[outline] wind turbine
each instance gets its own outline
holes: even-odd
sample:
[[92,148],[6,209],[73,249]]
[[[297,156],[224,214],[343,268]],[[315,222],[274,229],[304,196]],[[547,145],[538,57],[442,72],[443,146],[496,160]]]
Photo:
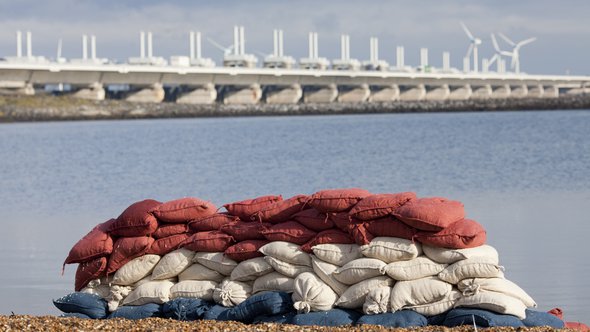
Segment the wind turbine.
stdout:
[[463,22],[460,22],[461,25],[466,34],[470,40],[470,45],[467,52],[466,56],[467,60],[471,55],[473,52],[473,71],[477,73],[478,71],[478,45],[482,45],[482,40],[479,38],[474,37],[467,27]]
[[495,53],[490,60],[489,65],[490,66],[492,66],[496,61],[496,68],[497,72],[500,72],[501,64],[502,60],[502,56],[512,56],[512,53],[507,51],[502,51],[499,47],[497,40],[494,33],[492,33],[491,36],[492,41],[495,52]]
[[511,69],[513,69],[515,73],[520,73],[520,66],[519,51],[521,47],[532,42],[536,40],[536,37],[529,38],[516,43],[503,34],[499,32],[499,36],[503,39],[510,45],[513,47],[513,48],[512,52],[509,52],[512,59],[511,62]]

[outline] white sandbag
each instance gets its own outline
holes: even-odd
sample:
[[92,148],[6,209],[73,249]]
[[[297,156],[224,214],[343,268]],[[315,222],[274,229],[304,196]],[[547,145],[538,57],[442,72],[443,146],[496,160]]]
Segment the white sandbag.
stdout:
[[170,299],[179,298],[197,298],[205,300],[213,300],[213,292],[218,283],[213,281],[199,280],[185,280],[178,283],[171,287],[170,294]]
[[225,276],[216,271],[209,268],[201,264],[197,263],[194,263],[187,268],[178,275],[178,281],[191,280],[208,280],[217,282],[221,282],[225,277]]
[[160,260],[161,258],[159,255],[148,254],[141,256],[134,259],[125,264],[115,272],[112,281],[113,284],[126,286],[131,285],[151,274],[153,270]]
[[457,286],[464,296],[471,296],[476,294],[481,290],[501,293],[519,299],[527,307],[537,307],[536,303],[524,290],[514,283],[504,278],[470,278],[459,281]]
[[312,267],[315,274],[340,296],[348,289],[348,285],[346,285],[340,282],[333,277],[333,274],[339,267],[336,265],[323,261],[312,255]]
[[194,257],[193,262],[196,262],[205,266],[212,270],[216,271],[225,276],[230,276],[232,271],[238,264],[237,262],[227,257],[221,252],[198,252]]
[[342,266],[351,261],[362,257],[360,246],[356,244],[321,244],[312,247],[312,251],[316,257],[324,261],[335,265]]
[[297,276],[294,281],[294,290],[292,297],[294,304],[294,308],[300,313],[308,313],[311,311],[327,311],[332,309],[334,304],[338,298],[338,295],[325,283],[317,276],[313,273],[309,272],[304,272]]
[[214,289],[213,294],[213,300],[217,303],[226,307],[232,307],[239,304],[248,298],[252,293],[252,286],[248,283],[225,279]]
[[113,285],[110,288],[108,296],[104,299],[108,302],[107,303],[108,310],[111,312],[115,311],[122,303],[125,298],[132,292],[134,288],[130,286]]
[[392,287],[379,287],[374,289],[370,290],[366,297],[365,301],[363,305],[363,312],[370,315],[377,314],[385,313],[391,311],[390,299]]
[[436,275],[445,269],[449,265],[437,263],[425,256],[421,256],[414,259],[406,261],[400,261],[387,264],[384,269],[385,273],[395,280],[402,281],[414,280]]
[[521,301],[513,297],[500,293],[480,290],[477,294],[470,296],[463,296],[456,302],[455,307],[466,307],[483,309],[502,314],[514,315],[520,319],[526,319],[526,305]]
[[153,303],[162,304],[166,302],[170,299],[170,290],[174,283],[170,281],[150,281],[142,284],[130,292],[128,296],[124,298],[122,305],[141,305],[149,303]]
[[258,278],[254,281],[252,294],[254,294],[263,291],[283,291],[288,293],[293,292],[294,283],[294,279],[286,276],[277,272],[272,272]]
[[439,278],[451,284],[456,284],[461,280],[468,278],[488,278],[503,277],[503,267],[499,266],[495,261],[495,259],[486,257],[474,257],[467,259],[461,260],[448,266],[442,271],[438,275]]
[[355,284],[364,280],[383,275],[386,263],[378,259],[372,258],[359,258],[347,263],[333,272],[333,277],[340,282],[349,285]]
[[362,308],[365,301],[368,293],[373,289],[381,287],[390,287],[394,284],[394,280],[386,276],[381,276],[368,279],[360,282],[349,287],[338,299],[334,305],[344,308],[353,309]]
[[275,241],[267,244],[261,247],[258,251],[266,256],[270,256],[280,260],[286,262],[293,264],[300,265],[311,266],[311,259],[309,254],[301,250],[299,245],[292,243],[281,241]]
[[182,248],[173,251],[163,256],[158,263],[154,268],[152,274],[152,278],[155,280],[160,280],[178,276],[185,269],[192,264],[192,260],[196,253],[187,249]]
[[288,277],[292,278],[296,277],[302,273],[307,272],[313,272],[312,266],[297,265],[282,261],[278,259],[271,256],[265,256],[264,259],[275,271],[280,273]]
[[80,290],[80,292],[85,293],[91,294],[99,296],[105,300],[108,296],[110,291],[110,287],[107,283],[102,283],[101,279],[94,279],[89,282],[84,288]]
[[499,256],[496,249],[489,245],[484,245],[472,248],[462,249],[451,249],[428,246],[429,245],[423,245],[424,254],[434,261],[439,263],[448,264],[452,264],[458,261],[476,257],[486,257],[493,260],[497,264],[499,264]]
[[376,237],[368,244],[360,247],[362,254],[367,257],[374,258],[384,261],[385,263],[389,263],[399,261],[410,260],[415,258],[422,254],[422,247],[420,243],[405,239],[393,237]]
[[144,278],[138,281],[134,284],[131,286],[134,288],[136,288],[140,286],[145,283],[153,281],[169,281],[175,283],[179,282],[178,281],[177,277],[174,277],[161,280],[156,280],[152,278],[152,275],[149,275]]
[[398,281],[393,287],[390,300],[392,312],[404,309],[410,307],[433,303],[445,298],[453,289],[452,285],[443,281],[436,277],[427,277],[422,279],[407,281]]
[[405,308],[416,312],[425,316],[434,316],[445,312],[453,308],[458,300],[462,295],[457,289],[453,289],[449,294],[442,299],[438,301],[421,305],[411,306]]
[[258,257],[250,259],[241,262],[234,268],[230,275],[230,279],[236,281],[254,281],[259,277],[268,273],[273,272],[272,266],[268,264],[264,257]]

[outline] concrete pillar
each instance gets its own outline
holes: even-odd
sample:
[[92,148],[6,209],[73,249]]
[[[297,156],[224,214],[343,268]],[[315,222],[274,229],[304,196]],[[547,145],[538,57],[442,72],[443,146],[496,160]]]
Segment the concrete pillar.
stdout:
[[491,85],[487,84],[486,85],[480,86],[472,86],[472,92],[471,99],[488,99],[492,97],[492,93],[493,91]]
[[590,92],[590,88],[586,87],[581,87],[577,88],[572,88],[566,91],[566,94],[569,95],[580,95],[589,94]]
[[556,86],[544,86],[543,89],[544,90],[543,94],[543,98],[555,98],[559,97],[559,88]]
[[194,86],[189,86],[188,88],[189,90],[185,92],[181,92],[176,99],[176,103],[183,104],[213,104],[216,100],[217,96],[217,92],[213,83],[209,83],[204,85]]
[[257,104],[260,100],[262,96],[262,90],[259,84],[252,84],[245,86],[228,86],[225,90],[223,96],[223,104]]
[[338,94],[337,101],[346,103],[347,102],[358,103],[367,101],[371,93],[368,84],[361,84],[363,85],[351,86],[342,86],[338,87]]
[[450,93],[448,98],[446,99],[451,100],[467,100],[471,98],[473,92],[471,86],[469,85],[465,85],[461,86],[451,86],[450,89]]
[[450,89],[448,85],[446,84],[442,84],[444,85],[436,86],[432,86],[428,88],[426,93],[425,100],[440,101],[446,100],[449,98],[450,94]]
[[526,85],[519,85],[515,86],[512,86],[511,89],[511,98],[524,98],[528,96],[528,89]]
[[412,86],[408,86],[400,88],[400,100],[403,101],[418,101],[423,100],[426,96],[426,89],[424,85],[423,84],[419,84],[419,85]]
[[328,84],[330,85],[318,86],[310,86],[304,87],[303,92],[303,101],[306,103],[330,103],[335,101],[338,96],[338,90],[336,84]]
[[24,82],[0,82],[0,95],[35,95],[35,90],[33,84]]
[[542,85],[532,85],[534,86],[529,86],[527,87],[528,91],[528,97],[531,98],[543,98],[544,96],[544,89]]
[[131,91],[126,94],[125,101],[136,102],[155,103],[162,102],[165,96],[165,93],[161,83],[156,83],[146,87],[142,87],[137,90]]
[[75,88],[72,94],[73,97],[82,99],[93,100],[104,100],[106,95],[104,87],[101,83],[95,83],[85,87]]
[[494,99],[504,99],[509,98],[511,94],[511,90],[510,86],[506,84],[506,85],[495,86],[491,89],[493,89],[491,98]]
[[292,84],[294,85],[282,86],[273,86],[268,88],[265,92],[265,102],[268,104],[295,104],[299,102],[303,95],[303,90],[299,84]]
[[371,86],[371,94],[368,101],[375,102],[386,102],[399,100],[400,94],[400,90],[398,85],[392,85],[388,86]]

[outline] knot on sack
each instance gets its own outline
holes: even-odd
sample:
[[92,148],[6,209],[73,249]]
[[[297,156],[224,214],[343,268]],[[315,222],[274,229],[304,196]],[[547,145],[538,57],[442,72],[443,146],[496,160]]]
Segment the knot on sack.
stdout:
[[387,265],[385,265],[379,268],[379,270],[380,274],[385,275],[386,273]]
[[368,314],[372,315],[375,314],[385,313],[387,311],[381,311],[382,309],[380,305],[376,303],[371,304],[365,305],[364,310],[365,313]]
[[471,281],[469,285],[468,284],[462,292],[462,294],[465,296],[471,296],[476,295],[479,291],[481,286],[473,281]]
[[298,301],[294,303],[294,308],[301,314],[309,313],[311,310],[311,305],[306,301]]
[[101,286],[101,280],[99,279],[94,279],[89,282],[88,283],[86,287],[91,288],[97,288],[100,284]]
[[109,312],[113,312],[114,311],[118,308],[119,304],[119,301],[115,300],[112,300],[107,303],[107,304]]
[[231,299],[231,290],[226,289],[222,289],[220,293],[220,297],[222,300],[223,301],[230,301]]

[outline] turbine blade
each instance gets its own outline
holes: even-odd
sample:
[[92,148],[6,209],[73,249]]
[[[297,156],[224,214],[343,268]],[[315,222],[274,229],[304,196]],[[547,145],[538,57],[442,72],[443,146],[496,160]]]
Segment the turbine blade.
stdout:
[[517,45],[510,39],[502,33],[499,33],[499,36],[503,39],[509,44],[514,47],[515,46]]
[[226,48],[221,45],[212,39],[208,37],[207,36],[207,41],[215,47],[217,48],[225,53],[226,52],[228,48]]
[[491,35],[493,46],[496,52],[498,53],[502,52],[501,51],[497,42],[497,40],[494,33],[491,34]]
[[498,54],[494,54],[490,60],[489,59],[488,65],[490,66],[494,64],[497,60],[499,56]]
[[505,51],[501,51],[500,54],[505,56],[509,56],[511,57],[513,56],[513,52]]
[[474,38],[473,36],[467,27],[463,22],[460,22],[461,25],[466,34],[469,38],[473,40]]
[[534,38],[530,38],[522,41],[517,44],[517,47],[520,47],[527,44],[534,42],[536,39],[536,37],[532,37]]

